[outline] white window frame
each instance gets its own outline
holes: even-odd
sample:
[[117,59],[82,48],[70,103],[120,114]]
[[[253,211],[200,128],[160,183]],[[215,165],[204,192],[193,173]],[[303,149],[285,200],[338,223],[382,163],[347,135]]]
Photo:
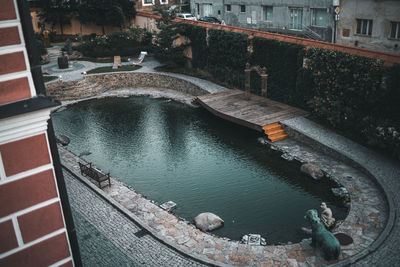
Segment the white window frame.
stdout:
[[319,10],[324,10],[327,16],[327,19],[329,19],[329,18],[326,8],[310,8],[311,10],[310,15],[311,13],[311,26],[316,27],[326,28],[330,25],[327,24],[326,26],[315,25],[317,24],[314,22],[318,21],[315,19],[316,12],[314,11]]
[[[261,13],[262,11],[261,19],[262,17],[262,21],[267,22],[271,22],[272,24],[273,20],[273,16],[274,10],[273,6],[265,5],[263,5],[262,8]],[[264,15],[264,9],[267,8],[271,8],[272,10],[272,20],[265,20]]]
[[160,0],[160,4],[163,5],[164,5],[168,4],[168,0]]
[[[372,36],[373,24],[373,20],[371,19],[361,19],[357,18],[356,21],[356,28],[355,33],[358,35],[363,36],[370,37]],[[362,33],[362,29],[365,23],[366,23],[366,34]],[[360,32],[358,32],[358,27],[360,21]]]
[[[301,7],[290,7],[288,8],[289,12],[289,29],[295,31],[302,31],[303,29],[303,14],[304,16],[303,8]],[[292,19],[291,15],[292,11],[293,11],[296,10],[301,11],[301,16],[300,29],[295,28],[291,26]]]
[[[390,21],[390,31],[388,39],[389,37],[389,39],[398,40],[400,39],[400,22],[398,21]],[[392,37],[392,32],[393,28],[392,25],[395,24],[396,24],[396,30],[395,28],[396,34],[395,32],[394,37]]]
[[0,181],[4,181],[7,178],[6,175],[3,162],[2,160],[1,151],[0,153]]
[[151,3],[145,3],[145,0],[142,0],[142,6],[149,6],[154,5],[154,0],[151,1]]

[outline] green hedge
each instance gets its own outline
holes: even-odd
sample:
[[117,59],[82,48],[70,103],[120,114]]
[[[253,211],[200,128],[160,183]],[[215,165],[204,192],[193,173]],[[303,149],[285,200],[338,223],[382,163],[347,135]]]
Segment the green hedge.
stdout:
[[189,38],[191,42],[189,43],[192,48],[192,61],[193,67],[202,69],[206,67],[208,63],[208,53],[206,35],[206,28],[202,27],[195,26],[188,24],[183,24],[179,31],[180,34]]
[[373,59],[366,58],[348,54],[332,50],[318,49],[310,49],[306,52],[307,64],[307,71],[311,74],[311,78],[314,97],[308,101],[309,106],[315,114],[328,120],[331,125],[337,127],[347,127],[352,125],[353,121],[357,121],[369,114],[373,114],[382,95],[381,84],[383,69],[383,64]]
[[35,33],[34,35],[34,39],[36,44],[36,46],[40,53],[40,55],[46,55],[48,53],[46,48],[44,44],[44,40],[43,40],[44,38],[42,34]]
[[76,48],[78,51],[82,52],[84,56],[91,57],[101,57],[118,56],[116,55],[125,56],[133,56],[137,55],[140,51],[144,50],[145,51],[151,49],[151,41],[152,37],[151,34],[142,29],[136,28],[126,32],[113,32],[106,36],[90,36],[90,38],[83,38],[84,41]]
[[208,33],[208,63],[207,67],[208,71],[221,81],[227,83],[232,86],[240,88],[244,88],[244,72],[245,66],[248,61],[248,53],[247,49],[248,45],[248,39],[247,35],[238,33],[229,32],[221,30],[210,29]]
[[377,60],[326,49],[313,48],[306,51],[307,67],[304,71],[306,82],[311,89],[307,103],[313,115],[327,122],[333,127],[355,138],[362,143],[381,148],[400,158],[400,85],[400,66],[396,65],[389,68],[384,67],[382,62]]
[[[261,38],[257,37],[253,39],[253,52],[251,55],[251,64],[263,67],[267,67],[268,79],[268,89],[267,96],[272,99],[283,102],[293,104],[300,105],[298,97],[302,95],[296,91],[297,74],[302,65],[303,47],[299,45]],[[251,86],[258,92],[260,91],[260,80],[259,76],[253,74],[251,82],[252,82]]]

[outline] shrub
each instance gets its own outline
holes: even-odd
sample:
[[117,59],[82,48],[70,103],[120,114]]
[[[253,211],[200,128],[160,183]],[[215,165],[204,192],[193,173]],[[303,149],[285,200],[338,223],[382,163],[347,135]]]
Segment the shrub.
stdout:
[[314,94],[313,98],[309,99],[308,103],[314,114],[327,120],[332,126],[340,128],[354,127],[354,123],[373,113],[376,108],[380,98],[384,94],[381,89],[381,82],[383,70],[383,63],[376,60],[343,53],[338,51],[314,48],[308,50],[305,55],[308,60],[307,70],[311,73],[310,77],[312,81]]
[[248,37],[244,34],[237,33],[220,30],[210,29],[208,39],[208,62],[207,69],[217,78],[223,82],[225,82],[232,86],[244,89],[244,70],[249,57],[247,49],[248,45]]
[[47,53],[47,49],[45,47],[43,37],[41,34],[36,33],[34,34],[36,45],[36,46],[41,56],[42,55],[46,55]]
[[[261,38],[257,37],[253,39],[253,52],[251,55],[251,64],[267,68],[268,78],[268,97],[275,100],[287,103],[294,104],[301,107],[303,103],[301,93],[296,91],[296,85],[298,72],[302,65],[303,53],[304,47],[299,45]],[[256,93],[260,91],[260,79],[258,75],[253,75],[251,80],[252,82],[251,86],[256,89]]]
[[362,143],[388,151],[400,159],[400,123],[399,119],[400,109],[398,104],[400,100],[400,66],[396,65],[386,69],[382,62],[377,60],[344,53],[337,51],[314,48],[309,50],[305,53],[308,62],[305,74],[309,79],[306,83],[311,86],[312,93],[308,100],[308,106],[314,115],[326,121],[332,126],[356,138]]
[[84,55],[88,57],[106,57],[119,55],[122,56],[135,56],[142,50],[148,50],[151,45],[151,34],[141,29],[135,28],[127,32],[113,32],[106,36],[99,36],[91,35],[83,37],[83,41],[76,49]]
[[202,27],[195,26],[188,24],[184,24],[177,30],[180,34],[189,38],[190,40],[190,45],[192,48],[192,61],[193,67],[198,68],[205,68],[208,63],[208,53],[206,37],[206,28]]

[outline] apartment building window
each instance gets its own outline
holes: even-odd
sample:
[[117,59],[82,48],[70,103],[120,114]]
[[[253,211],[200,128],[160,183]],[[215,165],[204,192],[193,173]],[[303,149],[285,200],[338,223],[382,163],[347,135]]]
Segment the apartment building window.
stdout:
[[153,1],[155,0],[142,0],[142,5],[145,6],[152,5],[155,3]]
[[314,8],[312,9],[311,10],[311,24],[312,26],[327,27],[329,26],[329,20],[327,10],[322,8]]
[[391,22],[391,29],[390,38],[399,39],[400,39],[400,22]]
[[244,13],[245,11],[246,13],[246,6],[244,5],[240,5],[240,12]]
[[357,26],[356,33],[358,34],[371,36],[372,34],[373,21],[372,20],[364,19],[357,19]]
[[226,5],[226,10],[227,12],[231,12],[232,8],[231,10],[231,5]]
[[273,20],[273,7],[271,6],[263,6],[263,20],[268,22],[272,22]]
[[289,8],[290,18],[289,24],[289,28],[293,30],[302,30],[302,26],[303,12],[302,8]]
[[160,4],[168,4],[168,0],[160,0]]
[[213,16],[213,5],[211,4],[204,4],[203,7],[204,14],[202,15],[207,16]]

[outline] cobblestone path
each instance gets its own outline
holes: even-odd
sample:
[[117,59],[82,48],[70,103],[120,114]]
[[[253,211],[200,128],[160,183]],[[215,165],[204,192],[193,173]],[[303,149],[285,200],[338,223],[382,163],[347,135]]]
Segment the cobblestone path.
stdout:
[[84,266],[205,266],[187,258],[161,243],[148,234],[144,234],[136,224],[127,218],[99,196],[75,178],[68,171],[63,172],[75,221],[82,259]]
[[73,209],[72,208],[72,212],[76,229],[79,246],[83,265],[84,266],[139,266],[133,260],[124,254],[111,242],[106,238],[89,222],[78,212]]

